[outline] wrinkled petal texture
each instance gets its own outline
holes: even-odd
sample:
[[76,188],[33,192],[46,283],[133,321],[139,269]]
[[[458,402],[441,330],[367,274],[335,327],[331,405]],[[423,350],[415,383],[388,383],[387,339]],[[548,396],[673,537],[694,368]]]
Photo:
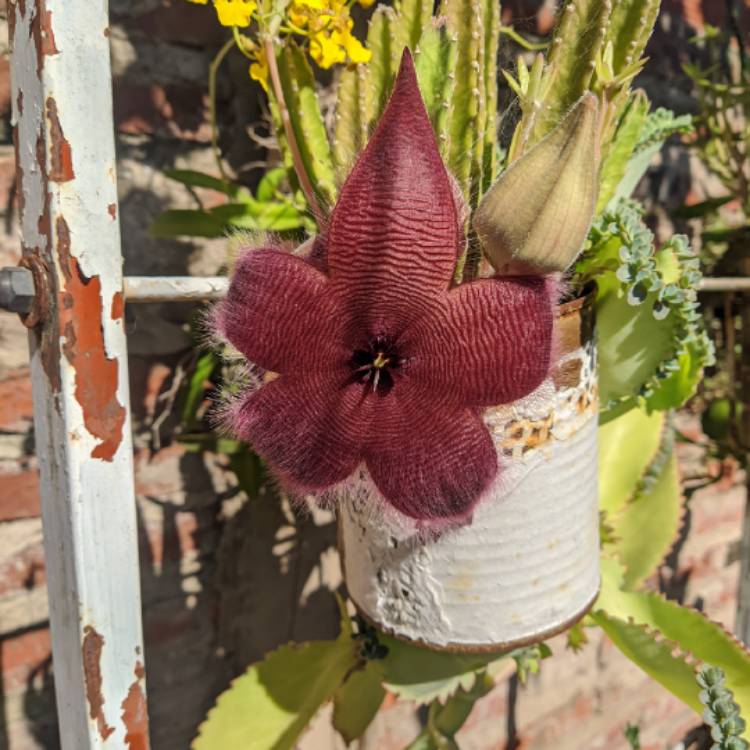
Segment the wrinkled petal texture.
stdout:
[[327,277],[304,260],[279,249],[264,248],[247,252],[238,260],[226,300],[218,307],[217,326],[227,339],[250,361],[266,369],[280,373],[330,370],[343,364],[352,353],[343,347],[342,316],[335,299],[327,289]]
[[545,280],[539,277],[509,277],[502,279],[487,279],[461,285],[445,295],[436,314],[425,317],[407,330],[402,340],[404,349],[409,352],[410,358],[405,368],[409,378],[435,393],[440,399],[466,406],[489,406],[514,401],[536,389],[548,374],[553,326],[553,312]]
[[392,95],[379,124],[344,185],[329,222],[325,237],[327,267],[335,288],[342,298],[353,327],[369,335],[398,335],[410,323],[431,310],[437,297],[448,288],[457,258],[460,232],[451,183],[440,156],[434,134],[420,95],[411,57],[405,53]]
[[476,411],[458,407],[450,409],[439,405],[423,390],[405,378],[395,386],[386,397],[381,398],[366,450],[366,464],[374,483],[392,506],[409,517],[423,521],[465,520],[471,513],[478,500],[497,472],[497,454],[489,432]]
[[298,489],[311,491],[325,489],[349,476],[361,461],[363,456],[362,428],[367,424],[368,401],[362,399],[363,389],[360,384],[347,384],[343,378],[330,375],[291,375],[281,377],[265,385],[240,403],[231,418],[234,431],[268,461],[287,483]]

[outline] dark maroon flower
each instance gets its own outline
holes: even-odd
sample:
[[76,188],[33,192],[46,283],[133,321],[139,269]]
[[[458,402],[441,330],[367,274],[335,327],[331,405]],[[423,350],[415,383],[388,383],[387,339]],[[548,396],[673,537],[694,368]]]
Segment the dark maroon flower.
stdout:
[[535,389],[548,374],[553,317],[549,289],[543,277],[511,277],[480,280],[450,288],[462,238],[453,190],[420,95],[411,56],[405,53],[391,98],[379,124],[344,185],[313,262],[272,247],[251,250],[239,259],[227,298],[218,311],[218,327],[249,361],[281,375],[239,401],[230,419],[235,433],[250,443],[285,480],[300,490],[321,491],[349,477],[363,462],[387,503],[419,522],[466,518],[497,471],[497,453],[481,415],[481,408],[518,399]]

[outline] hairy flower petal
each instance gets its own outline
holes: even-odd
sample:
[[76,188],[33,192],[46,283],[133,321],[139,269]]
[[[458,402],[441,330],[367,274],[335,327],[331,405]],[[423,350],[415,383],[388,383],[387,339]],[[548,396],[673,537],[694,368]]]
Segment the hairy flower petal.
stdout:
[[422,319],[409,329],[399,343],[411,355],[405,370],[413,381],[441,395],[443,399],[466,406],[488,406],[513,401],[533,391],[542,381],[549,371],[553,318],[553,308],[545,281],[540,277],[506,277],[501,279],[487,279],[461,285],[446,295],[436,314]]
[[238,436],[249,443],[291,487],[311,491],[324,489],[348,477],[362,460],[362,412],[368,410],[369,402],[362,398],[363,390],[359,383],[349,384],[344,378],[310,374],[283,376],[267,384],[242,401],[231,416],[231,425]]
[[476,411],[458,407],[451,409],[434,403],[429,395],[404,379],[378,405],[366,452],[366,463],[375,484],[390,504],[405,515],[421,521],[465,520],[471,513],[478,500],[497,472],[497,454],[489,432]]
[[347,361],[352,354],[344,348],[341,330],[342,316],[335,299],[327,291],[327,277],[304,260],[280,249],[265,248],[246,252],[237,262],[227,297],[217,308],[217,326],[230,342],[250,361],[266,369],[281,373],[331,370]]
[[457,258],[460,232],[452,189],[419,91],[412,58],[406,50],[390,100],[376,130],[343,186],[325,235],[328,268],[335,288],[347,301],[347,315],[369,335],[385,333],[397,335],[411,322],[430,309],[435,299],[448,288]]

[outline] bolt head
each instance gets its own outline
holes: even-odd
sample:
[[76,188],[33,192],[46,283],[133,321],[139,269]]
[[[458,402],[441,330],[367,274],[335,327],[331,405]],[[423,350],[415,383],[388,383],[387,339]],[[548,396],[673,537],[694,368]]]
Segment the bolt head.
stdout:
[[0,269],[0,308],[23,315],[28,313],[32,307],[35,295],[34,279],[31,271],[22,267],[7,267]]

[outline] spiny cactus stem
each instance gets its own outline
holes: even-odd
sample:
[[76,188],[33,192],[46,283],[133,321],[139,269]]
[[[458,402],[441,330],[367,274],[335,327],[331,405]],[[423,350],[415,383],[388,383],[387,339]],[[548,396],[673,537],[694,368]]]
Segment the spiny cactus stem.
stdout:
[[292,158],[295,172],[309,207],[318,224],[321,224],[325,216],[318,202],[309,176],[306,170],[292,125],[290,116],[284,94],[276,59],[276,51],[272,37],[268,36],[263,39],[264,48],[267,60],[273,90],[277,103],[286,139]]

